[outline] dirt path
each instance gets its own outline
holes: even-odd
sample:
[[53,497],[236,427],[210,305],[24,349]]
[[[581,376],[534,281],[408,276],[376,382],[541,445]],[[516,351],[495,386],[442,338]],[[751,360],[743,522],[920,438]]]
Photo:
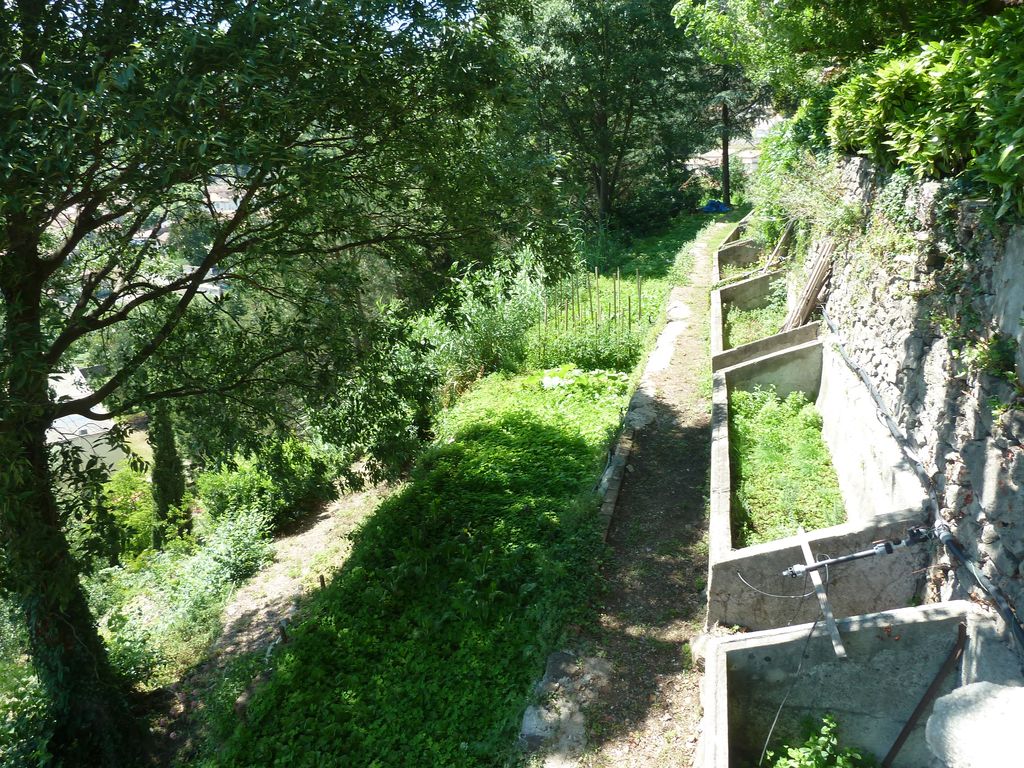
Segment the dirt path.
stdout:
[[604,584],[595,625],[583,632],[579,642],[580,656],[601,657],[611,663],[610,679],[586,710],[587,748],[574,762],[582,768],[690,766],[698,735],[700,670],[693,665],[688,642],[701,632],[705,616],[705,585],[708,552],[706,511],[710,454],[710,367],[706,328],[711,249],[731,225],[719,223],[696,242],[692,285],[673,289],[669,305],[671,353],[648,365],[645,389],[650,396],[650,422],[638,432],[609,533],[610,556],[603,572]]
[[344,563],[350,549],[349,534],[374,510],[387,491],[382,485],[344,496],[303,521],[296,529],[279,536],[273,543],[274,560],[235,592],[222,612],[223,631],[210,650],[208,658],[168,691],[167,714],[153,728],[161,737],[160,762],[165,765],[191,754],[196,736],[195,710],[201,707],[206,693],[216,681],[230,661],[243,655],[264,650],[278,637],[280,621],[289,619],[296,611],[305,595],[318,587],[320,574],[327,577]]

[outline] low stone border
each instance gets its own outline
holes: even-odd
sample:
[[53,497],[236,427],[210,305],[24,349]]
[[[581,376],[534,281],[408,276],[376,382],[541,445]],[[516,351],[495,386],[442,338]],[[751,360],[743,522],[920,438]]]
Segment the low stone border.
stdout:
[[626,425],[622,430],[617,439],[608,464],[599,485],[599,493],[602,497],[602,501],[599,516],[603,540],[607,541],[610,526],[630,455],[634,444],[635,429]]

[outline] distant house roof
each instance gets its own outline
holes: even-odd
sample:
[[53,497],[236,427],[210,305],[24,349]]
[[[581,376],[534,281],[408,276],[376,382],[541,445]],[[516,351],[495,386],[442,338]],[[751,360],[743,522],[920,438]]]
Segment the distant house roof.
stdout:
[[[47,442],[52,444],[82,437],[98,437],[108,432],[115,425],[112,418],[96,419],[74,414],[55,419],[47,433]],[[52,374],[49,378],[49,385],[57,402],[69,400],[76,400],[93,394],[82,373],[77,367],[68,372]],[[103,412],[102,405],[91,409],[98,412]]]

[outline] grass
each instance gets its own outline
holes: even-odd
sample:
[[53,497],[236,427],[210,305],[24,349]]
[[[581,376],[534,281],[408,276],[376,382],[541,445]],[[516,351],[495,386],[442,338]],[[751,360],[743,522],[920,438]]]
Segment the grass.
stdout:
[[274,677],[255,695],[245,723],[239,725],[211,765],[500,765],[508,758],[535,675],[558,640],[564,623],[585,607],[600,546],[592,488],[626,399],[628,380],[624,374],[578,372],[566,367],[545,373],[488,377],[473,387],[439,423],[437,443],[419,460],[407,487],[384,502],[354,537],[350,558],[304,612],[290,643],[277,652]]
[[769,291],[767,303],[761,307],[745,309],[726,306],[723,321],[723,344],[725,349],[731,349],[778,333],[787,315],[785,280],[780,279],[773,282]]
[[826,527],[844,522],[845,515],[837,478],[821,434],[821,416],[802,393],[793,393],[783,400],[771,389],[760,389],[752,392],[734,391],[730,396],[730,457],[733,475],[733,526],[734,546],[741,547],[771,541],[795,533],[799,524],[808,530]]

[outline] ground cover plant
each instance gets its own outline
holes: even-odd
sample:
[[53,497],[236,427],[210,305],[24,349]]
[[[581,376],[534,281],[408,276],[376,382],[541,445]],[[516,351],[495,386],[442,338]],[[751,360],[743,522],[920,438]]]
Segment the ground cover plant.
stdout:
[[1020,40],[1024,30],[1024,8],[1009,8],[978,26],[970,27],[960,40],[924,43],[918,50],[898,55],[879,55],[840,88],[832,101],[828,132],[835,149],[864,153],[888,168],[904,167],[922,176],[942,177],[957,174],[967,169],[993,186],[1001,198],[1000,215],[1008,211],[1024,212],[1024,186],[1021,181],[1024,162],[1021,126],[1024,104],[1020,94],[1024,81]]
[[355,536],[349,560],[305,611],[291,642],[277,651],[273,678],[257,692],[246,717],[212,765],[318,765],[323,764],[472,766],[501,764],[508,755],[533,679],[568,618],[585,602],[599,545],[592,488],[626,399],[628,376],[619,373],[591,372],[565,367],[519,376],[493,375],[476,384],[440,422],[436,444],[419,460],[405,489],[386,501]]
[[839,726],[832,714],[826,714],[822,719],[820,724],[809,723],[806,729],[806,741],[797,745],[784,745],[774,750],[769,750],[766,755],[771,768],[872,768],[878,764],[871,756],[851,747],[844,747],[840,745],[838,734]]
[[741,547],[770,541],[795,533],[798,525],[810,530],[844,522],[845,515],[837,478],[821,434],[821,417],[803,393],[794,392],[782,400],[772,388],[749,391],[735,390],[730,395],[730,458],[733,476],[733,527],[734,545]]
[[726,349],[736,347],[779,333],[786,316],[786,281],[781,279],[773,282],[770,288],[767,302],[764,306],[747,309],[727,307],[723,319],[723,344]]

